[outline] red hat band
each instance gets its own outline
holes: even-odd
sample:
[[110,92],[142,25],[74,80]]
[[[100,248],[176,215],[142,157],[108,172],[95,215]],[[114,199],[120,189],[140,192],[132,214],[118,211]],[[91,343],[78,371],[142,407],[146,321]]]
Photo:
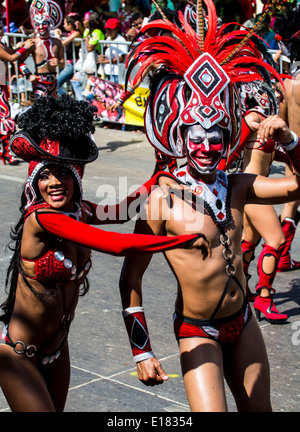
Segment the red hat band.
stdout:
[[[66,145],[64,142],[57,139],[45,138],[38,144],[29,134],[24,131],[20,131],[13,135],[10,141],[11,148],[14,153],[25,161],[29,162],[32,160],[46,160],[59,161],[82,166],[95,160],[98,155],[98,149],[91,135],[86,137],[86,143],[82,146],[83,152],[77,150],[72,147],[72,145]],[[85,152],[87,148],[89,152]]]

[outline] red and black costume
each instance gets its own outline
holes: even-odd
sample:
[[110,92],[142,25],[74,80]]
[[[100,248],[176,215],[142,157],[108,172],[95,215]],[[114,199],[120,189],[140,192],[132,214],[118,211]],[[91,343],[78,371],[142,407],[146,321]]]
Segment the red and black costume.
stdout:
[[[129,206],[136,198],[147,197],[153,185],[157,183],[158,175],[152,178],[114,208],[115,220],[101,220],[97,215],[98,205],[87,201],[83,201],[81,181],[85,164],[92,162],[98,157],[98,149],[88,130],[95,128],[86,124],[92,124],[94,108],[87,103],[78,102],[65,95],[60,98],[47,97],[38,99],[30,110],[26,111],[19,119],[19,126],[24,128],[12,137],[11,144],[13,151],[25,161],[29,163],[28,179],[24,189],[25,204],[22,219],[23,225],[27,218],[34,216],[39,225],[49,238],[51,246],[46,253],[33,259],[25,259],[20,252],[15,264],[26,285],[30,288],[30,281],[35,280],[41,283],[46,289],[53,288],[61,290],[63,300],[65,285],[73,281],[78,290],[81,285],[85,283],[86,277],[91,267],[91,258],[80,268],[76,268],[68,256],[64,256],[60,249],[60,243],[62,239],[81,245],[89,249],[118,256],[124,256],[139,253],[145,254],[158,252],[178,247],[186,247],[200,236],[197,235],[187,235],[176,237],[130,234],[125,234],[99,229],[89,224],[124,223],[124,207]],[[38,176],[45,168],[57,165],[70,171],[74,178],[74,190],[75,210],[70,213],[53,209],[49,204],[42,200],[37,187]],[[41,347],[27,346],[21,341],[14,342],[9,335],[9,323],[12,306],[4,304],[3,309],[7,311],[2,320],[8,325],[4,335],[5,340],[17,353],[31,357],[36,355],[44,365],[56,359],[67,337],[54,352],[47,352],[47,348],[56,335]],[[65,326],[68,331],[70,307],[63,312],[64,319],[56,332]],[[35,113],[40,113],[48,122],[41,133],[41,123],[35,124]],[[34,262],[35,276],[28,276],[25,269],[26,262]],[[76,116],[81,115],[85,108],[89,111],[85,118],[78,122]],[[13,304],[16,287],[11,285],[10,298]],[[88,224],[83,221],[83,213],[88,214]],[[80,127],[85,128],[80,135]]]
[[[62,11],[59,5],[55,1],[49,0],[34,0],[31,4],[29,8],[31,24],[34,29],[38,32],[41,46],[43,46],[45,53],[45,58],[41,63],[35,64],[35,68],[37,69],[46,65],[49,60],[54,57],[52,50],[52,41],[50,34],[46,36],[39,30],[46,26],[49,31],[59,27],[62,21],[63,17]],[[37,80],[32,85],[35,98],[47,96],[57,96],[57,76],[56,72],[52,72],[40,73],[36,71],[33,74],[37,76]],[[19,71],[26,77],[32,76],[32,72],[25,63],[19,63]]]
[[[164,66],[153,76],[145,114],[145,131],[150,144],[164,155],[175,158],[185,158],[184,133],[186,127],[198,124],[206,131],[216,124],[222,129],[225,147],[221,166],[224,170],[231,160],[240,154],[242,146],[251,132],[247,125],[242,129],[242,114],[239,84],[262,80],[271,83],[271,77],[283,82],[274,68],[266,62],[260,50],[261,46],[254,29],[228,32],[228,24],[219,25],[214,4],[211,0],[204,0],[207,16],[202,8],[202,2],[198,1],[197,16],[197,34],[179,11],[180,28],[164,17],[144,26],[139,34],[152,33],[159,35],[146,39],[135,46],[127,58],[128,78],[136,64],[140,63],[140,69],[130,84],[134,87],[149,65],[155,63]],[[224,247],[225,271],[228,277],[228,281],[216,310],[221,306],[230,280],[234,280],[241,286],[235,275],[235,268],[231,260],[230,240],[226,231],[232,220],[230,208],[230,192],[225,173],[217,170],[217,179],[213,185],[208,185],[200,180],[191,178],[187,167],[181,167],[173,172],[178,181],[189,185],[197,194],[207,212],[220,230],[220,241]],[[236,341],[230,334],[238,330],[238,336],[249,318],[246,298],[245,305],[236,317],[229,317],[229,322],[223,323],[215,322],[214,317],[207,323],[196,323],[198,335],[205,337],[212,337],[223,342]],[[124,317],[134,354],[136,347],[145,344],[145,352],[138,352],[137,362],[150,350],[145,320],[141,323],[136,311],[124,310]],[[177,337],[192,337],[194,332],[194,322],[190,325],[189,317],[180,317],[176,312],[175,329]],[[138,340],[136,328],[143,328],[141,340],[135,343],[134,339]],[[172,33],[173,36],[160,36],[157,29]],[[210,326],[209,332],[202,331],[205,324]],[[228,339],[224,334],[228,330]],[[241,145],[241,134],[244,140]]]
[[[241,245],[243,254],[243,265],[244,271],[247,281],[247,289],[249,300],[254,300],[254,307],[256,311],[259,319],[262,311],[268,319],[274,323],[286,321],[288,315],[279,313],[274,304],[273,299],[274,290],[273,285],[276,274],[280,267],[285,271],[299,268],[300,264],[292,260],[290,254],[290,248],[295,232],[295,225],[292,221],[288,220],[283,222],[282,226],[286,240],[283,244],[278,247],[277,249],[266,243],[262,245],[262,250],[258,258],[257,266],[258,280],[256,287],[256,293],[253,295],[248,286],[248,281],[251,277],[248,270],[250,263],[254,258],[254,253],[256,249],[257,245],[244,238]],[[252,83],[248,83],[241,86],[241,95],[243,111],[245,115],[251,112],[257,112],[263,119],[278,113],[278,104],[274,92],[270,92],[270,88],[262,81],[257,81]],[[245,149],[250,149],[252,151],[260,151],[272,155],[272,161],[276,160],[291,166],[291,161],[288,155],[288,146],[284,149],[273,140],[269,139],[268,141],[264,142],[257,147],[248,147],[245,140]],[[267,274],[265,270],[265,259],[273,257],[273,270]],[[260,295],[262,288],[266,288],[270,291],[270,296],[267,300],[262,298]]]

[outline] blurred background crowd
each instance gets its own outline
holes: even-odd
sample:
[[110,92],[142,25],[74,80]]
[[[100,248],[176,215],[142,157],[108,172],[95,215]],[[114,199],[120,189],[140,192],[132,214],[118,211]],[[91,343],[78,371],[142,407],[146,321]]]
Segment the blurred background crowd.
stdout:
[[[183,13],[187,5],[194,6],[196,1],[160,0],[153,2],[149,0],[57,0],[64,17],[60,26],[52,31],[51,37],[59,38],[63,42],[65,61],[63,67],[58,68],[57,92],[60,95],[67,91],[77,99],[87,99],[98,106],[101,115],[102,80],[120,85],[124,85],[125,63],[132,42],[139,40],[138,34],[143,25],[154,17],[161,18],[160,12],[156,9],[162,10],[166,16],[174,16],[180,9]],[[256,30],[272,54],[281,73],[292,74],[297,68],[300,61],[300,23],[299,16],[300,0],[273,0],[268,13]],[[2,42],[6,37],[6,43],[18,46],[18,36],[35,37],[29,15],[30,0],[5,0],[0,6],[3,21]],[[269,0],[214,0],[219,19],[224,23],[232,22],[235,29],[254,26],[269,3]],[[12,68],[9,77],[10,99],[17,102],[16,110],[32,105],[33,101],[30,85],[17,69]],[[106,97],[116,100],[119,87],[115,85],[110,83]],[[118,121],[122,116],[121,111],[116,111],[114,119]],[[86,57],[89,53],[94,53],[88,66]]]

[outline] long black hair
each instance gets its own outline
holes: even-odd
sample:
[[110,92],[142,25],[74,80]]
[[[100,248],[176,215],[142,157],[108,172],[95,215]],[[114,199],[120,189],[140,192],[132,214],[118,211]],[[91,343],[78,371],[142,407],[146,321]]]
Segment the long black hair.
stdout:
[[0,320],[4,322],[4,324],[8,324],[12,313],[15,299],[16,290],[20,268],[20,258],[21,242],[23,233],[24,219],[26,199],[24,192],[21,198],[21,202],[20,211],[22,215],[15,227],[11,229],[10,238],[11,236],[11,241],[6,248],[13,252],[7,271],[5,283],[5,290],[8,294],[7,300],[0,306],[5,313],[0,316]]

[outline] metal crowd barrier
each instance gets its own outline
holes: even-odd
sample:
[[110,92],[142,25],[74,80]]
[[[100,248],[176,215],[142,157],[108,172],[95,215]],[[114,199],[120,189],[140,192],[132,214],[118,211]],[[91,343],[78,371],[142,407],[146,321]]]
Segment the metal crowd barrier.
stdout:
[[[19,105],[21,101],[21,93],[24,93],[25,100],[28,100],[28,93],[32,91],[32,86],[29,80],[20,74],[16,64],[8,63],[9,84],[11,92],[11,101],[15,100]],[[84,39],[78,38],[71,42],[72,46],[73,59],[74,69],[76,69],[76,64],[79,60],[76,56],[76,46],[80,45],[80,54],[83,62],[88,54]],[[10,43],[14,48],[19,43],[30,37],[21,33],[5,33],[5,36],[9,38]],[[101,53],[103,55],[108,45],[111,50],[111,45],[128,45],[128,51],[130,50],[131,42],[115,43],[117,42],[104,40],[98,42],[101,47]],[[117,57],[118,75],[118,84],[124,84],[125,74],[125,63],[119,63],[119,57]],[[95,71],[94,75],[97,76],[101,75],[105,80],[104,70],[97,62],[97,60],[99,53],[95,51]],[[26,62],[29,69],[34,73],[35,69],[35,65],[32,56],[29,56]],[[84,90],[87,82],[88,75],[82,72],[81,79],[81,86]],[[283,68],[283,60],[281,55],[279,62],[279,71],[282,72]],[[277,52],[273,50],[269,52],[273,55]],[[60,69],[57,67],[57,76],[59,75]],[[112,66],[111,54],[110,62],[110,66]],[[64,48],[65,54],[65,60],[66,58],[66,51]],[[75,92],[72,93],[75,97]]]
[[[19,105],[21,101],[21,95],[23,92],[26,100],[28,100],[28,93],[32,91],[32,85],[28,78],[23,76],[18,70],[16,63],[8,63],[8,82],[10,89],[11,101],[16,101]],[[95,57],[95,76],[102,75],[104,79],[104,69],[97,63],[98,55],[104,53],[108,46],[112,51],[111,45],[123,46],[128,45],[128,51],[132,42],[127,42],[117,43],[113,41],[108,41],[104,40],[98,42],[101,47],[101,52],[94,51]],[[80,48],[79,52],[83,63],[88,53],[84,39],[80,38],[72,40],[71,44],[72,47],[74,70],[79,59],[75,56],[78,49],[78,44],[80,44]],[[12,47],[16,47],[19,42],[22,42],[30,37],[21,33],[5,33],[5,35],[9,40]],[[114,65],[118,67],[119,72],[118,75],[118,84],[124,84],[125,70],[125,63],[121,63],[119,60],[119,56],[117,56],[117,61]],[[32,56],[29,56],[25,62],[33,74],[35,71],[35,64]],[[84,89],[87,83],[88,75],[82,72],[81,79],[82,88]],[[110,65],[112,68],[112,55],[110,55]],[[57,68],[57,77],[62,69]],[[64,46],[65,59],[66,61],[66,50]],[[99,69],[100,75],[98,72]]]

